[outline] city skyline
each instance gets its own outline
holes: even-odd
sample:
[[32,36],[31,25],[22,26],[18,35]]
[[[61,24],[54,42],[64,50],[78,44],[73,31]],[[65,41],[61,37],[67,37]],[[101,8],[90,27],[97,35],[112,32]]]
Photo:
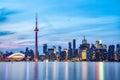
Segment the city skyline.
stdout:
[[52,46],[55,45],[57,46],[62,45],[63,48],[66,47],[68,48],[68,42],[74,40],[72,39],[76,39],[78,44],[76,44],[77,48],[82,42],[83,38],[85,35],[88,42],[89,43],[95,43],[96,40],[102,40],[104,44],[115,44],[120,43],[120,32],[119,34],[120,27],[120,23],[119,25],[120,19],[120,14],[119,9],[120,11],[119,1],[117,0],[114,1],[110,0],[108,4],[108,0],[100,1],[96,1],[94,0],[90,1],[86,0],[82,0],[60,1],[54,1],[56,0],[51,1],[47,1],[43,0],[39,1],[38,0],[34,1],[24,0],[26,1],[17,1],[13,0],[10,2],[2,0],[1,0],[0,5],[0,50],[3,51],[9,50],[16,51],[24,50],[27,47],[34,49],[34,41],[35,35],[34,37],[35,20],[35,14],[37,11],[38,15],[38,25],[39,31],[38,36],[39,52],[42,51],[43,44],[47,44]]

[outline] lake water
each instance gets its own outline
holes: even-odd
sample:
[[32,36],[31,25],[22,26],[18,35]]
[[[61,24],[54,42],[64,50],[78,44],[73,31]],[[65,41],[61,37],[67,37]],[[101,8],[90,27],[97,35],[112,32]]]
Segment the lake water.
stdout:
[[0,80],[120,80],[120,63],[118,62],[0,62]]

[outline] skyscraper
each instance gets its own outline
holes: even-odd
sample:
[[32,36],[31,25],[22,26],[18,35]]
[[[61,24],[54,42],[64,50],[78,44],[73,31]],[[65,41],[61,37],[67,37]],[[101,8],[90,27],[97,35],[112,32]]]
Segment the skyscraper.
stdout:
[[76,39],[73,39],[73,50],[77,49],[76,48]]
[[68,59],[71,59],[73,55],[72,54],[72,45],[70,41],[68,44]]
[[38,61],[38,55],[39,57],[38,52],[38,31],[39,31],[38,27],[38,23],[37,14],[36,16],[36,27],[34,31],[35,31],[35,47],[34,60],[37,61]]
[[60,46],[58,46],[58,50],[60,54],[61,52],[62,47]]
[[71,44],[71,42],[69,42],[68,45],[68,49],[72,49]]
[[47,44],[43,44],[43,53],[46,54],[47,54]]
[[54,52],[56,55],[56,46],[53,46]]
[[75,56],[76,52],[76,39],[73,39],[73,47],[72,52],[72,56]]

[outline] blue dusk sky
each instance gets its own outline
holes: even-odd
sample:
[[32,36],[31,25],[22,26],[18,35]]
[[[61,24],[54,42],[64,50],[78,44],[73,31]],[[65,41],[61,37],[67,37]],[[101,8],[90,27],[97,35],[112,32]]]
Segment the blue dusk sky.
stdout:
[[39,52],[42,53],[42,48],[43,44],[47,43],[49,47],[55,45],[57,48],[60,44],[63,48],[68,47],[68,42],[73,41],[71,40],[76,39],[77,44],[77,48],[78,47],[82,40],[84,35],[85,35],[88,42],[89,43],[95,43],[96,40],[102,40],[103,44],[108,44],[106,45],[120,43],[120,0],[0,0],[0,51],[10,51],[17,52],[23,50],[27,47],[28,47],[34,50],[34,41],[35,35],[34,30],[35,26],[35,22],[36,12],[38,15],[38,25],[39,31],[38,35],[39,43]]

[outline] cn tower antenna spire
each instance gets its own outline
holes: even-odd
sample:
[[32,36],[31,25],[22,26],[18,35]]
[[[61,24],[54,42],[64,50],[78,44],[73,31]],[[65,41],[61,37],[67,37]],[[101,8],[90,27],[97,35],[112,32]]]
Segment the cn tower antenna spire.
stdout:
[[34,29],[38,30],[38,16],[36,12],[36,28]]
[[85,34],[84,36],[84,41],[85,39]]

